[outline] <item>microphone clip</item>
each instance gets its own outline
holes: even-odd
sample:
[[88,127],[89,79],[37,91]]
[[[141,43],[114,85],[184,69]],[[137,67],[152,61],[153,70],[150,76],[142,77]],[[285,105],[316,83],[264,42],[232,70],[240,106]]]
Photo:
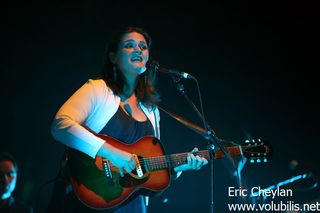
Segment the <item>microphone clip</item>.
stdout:
[[155,72],[159,72],[170,75],[170,76],[174,78],[175,81],[178,81],[183,78],[186,79],[195,79],[195,77],[194,77],[188,73],[180,71],[173,69],[171,69],[159,64],[157,61],[152,60],[152,61],[147,63],[147,67],[150,69]]

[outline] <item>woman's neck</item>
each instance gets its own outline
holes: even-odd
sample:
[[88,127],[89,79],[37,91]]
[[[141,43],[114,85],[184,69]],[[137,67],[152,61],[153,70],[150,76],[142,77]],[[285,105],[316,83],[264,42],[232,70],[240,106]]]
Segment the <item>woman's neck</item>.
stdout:
[[138,80],[138,75],[125,75],[124,78],[125,82],[122,92],[121,92],[123,96],[126,96],[127,98],[131,96],[134,92],[136,88]]

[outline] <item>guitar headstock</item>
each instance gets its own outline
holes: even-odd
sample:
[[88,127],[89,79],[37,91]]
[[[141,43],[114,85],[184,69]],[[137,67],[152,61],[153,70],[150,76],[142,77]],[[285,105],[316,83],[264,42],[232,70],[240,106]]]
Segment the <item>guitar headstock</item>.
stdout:
[[260,139],[254,139],[250,140],[246,140],[244,145],[242,147],[243,155],[247,158],[248,158],[250,163],[266,163],[271,158],[272,154],[272,149],[269,143]]

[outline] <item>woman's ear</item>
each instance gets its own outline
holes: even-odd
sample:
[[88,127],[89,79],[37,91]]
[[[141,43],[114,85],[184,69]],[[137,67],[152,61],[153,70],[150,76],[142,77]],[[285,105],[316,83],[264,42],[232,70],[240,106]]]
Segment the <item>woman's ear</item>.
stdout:
[[109,54],[109,58],[112,64],[116,64],[116,57],[115,53],[111,52]]

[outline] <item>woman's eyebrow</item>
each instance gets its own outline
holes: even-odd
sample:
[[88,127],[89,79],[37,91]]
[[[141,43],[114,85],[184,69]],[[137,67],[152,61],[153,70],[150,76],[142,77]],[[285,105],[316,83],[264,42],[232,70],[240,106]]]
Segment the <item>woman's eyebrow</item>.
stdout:
[[[135,40],[131,39],[123,41],[124,43],[129,42],[135,42]],[[145,43],[146,45],[146,42],[144,41],[139,41],[139,43]]]

